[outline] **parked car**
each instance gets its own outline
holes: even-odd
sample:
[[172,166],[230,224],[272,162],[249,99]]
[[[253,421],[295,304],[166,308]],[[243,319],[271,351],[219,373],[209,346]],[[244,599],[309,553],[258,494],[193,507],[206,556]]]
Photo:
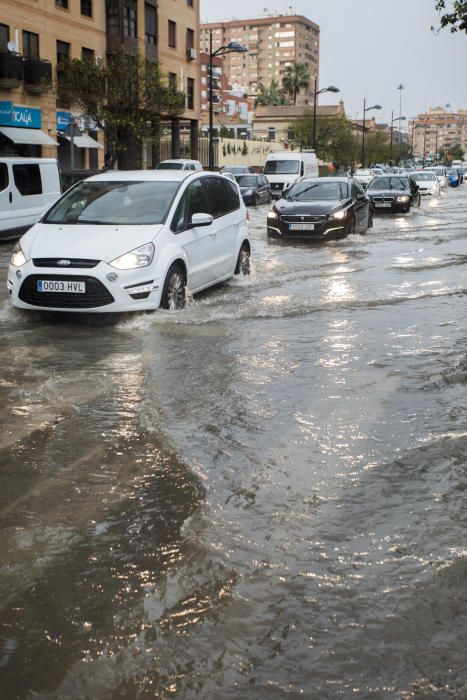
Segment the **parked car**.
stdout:
[[369,199],[359,183],[354,179],[330,177],[328,178],[304,178],[290,188],[286,195],[277,202],[267,216],[267,235],[273,238],[312,241],[321,241],[330,238],[341,238],[353,233],[364,233],[372,224],[373,213]]
[[267,179],[264,175],[236,175],[235,178],[240,188],[240,192],[246,205],[252,205],[256,206],[262,203],[268,203],[272,201],[271,186]]
[[429,195],[440,195],[440,186],[439,181],[435,173],[427,170],[423,170],[421,171],[416,171],[409,174],[415,181],[419,188],[419,191],[422,196]]
[[154,169],[161,170],[179,170],[198,171],[202,171],[203,167],[200,161],[196,160],[184,159],[172,159],[161,161]]
[[267,158],[263,171],[271,185],[272,196],[279,199],[286,190],[303,177],[319,177],[318,163],[314,151],[304,151],[300,152],[296,151],[285,150],[272,152]]
[[64,171],[60,172],[61,187],[61,191],[64,192],[66,191],[75,184],[83,180],[106,171],[100,170],[83,169],[83,170]]
[[62,196],[33,228],[22,237],[12,253],[7,282],[13,305],[23,309],[82,312],[122,312],[163,308],[174,310],[184,307],[187,287],[194,293],[249,270],[250,249],[247,212],[236,185],[224,177],[210,173],[150,170],[146,171],[110,171],[81,182]]
[[60,197],[61,191],[57,159],[44,158],[0,157],[0,240],[8,240],[18,238],[38,221],[47,208]]
[[421,199],[418,186],[411,176],[407,175],[382,175],[374,178],[367,189],[367,193],[370,198],[375,211],[402,212],[408,212],[414,204],[420,205]]
[[252,166],[241,166],[232,165],[228,166],[221,167],[220,174],[230,173],[235,176],[245,174],[256,174],[256,169]]
[[354,177],[364,188],[367,188],[372,179],[377,175],[383,174],[382,170],[378,168],[360,168],[356,170]]

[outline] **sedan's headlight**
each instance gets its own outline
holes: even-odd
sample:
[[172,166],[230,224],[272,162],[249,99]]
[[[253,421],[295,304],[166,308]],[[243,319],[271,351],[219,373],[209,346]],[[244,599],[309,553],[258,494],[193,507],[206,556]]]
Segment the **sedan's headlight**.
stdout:
[[278,214],[274,210],[270,210],[267,215],[267,219],[276,219],[278,218]]
[[148,243],[121,256],[110,262],[109,264],[114,267],[121,270],[138,268],[147,266],[151,263],[154,255],[154,246],[152,243]]
[[332,219],[337,220],[341,220],[345,218],[347,214],[347,210],[341,210],[330,214],[329,218]]
[[15,246],[12,253],[10,260],[11,264],[16,267],[20,267],[26,263],[27,259],[22,250],[20,243],[18,242]]
[[409,196],[403,195],[405,196],[401,196],[397,197],[397,202],[404,203],[404,202],[408,202],[410,198]]

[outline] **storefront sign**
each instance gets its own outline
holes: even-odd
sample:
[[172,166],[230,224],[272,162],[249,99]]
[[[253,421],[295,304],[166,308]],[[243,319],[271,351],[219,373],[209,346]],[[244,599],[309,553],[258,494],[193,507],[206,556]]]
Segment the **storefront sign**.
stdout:
[[73,118],[72,113],[67,111],[57,111],[56,113],[57,131],[61,132],[65,130],[70,122]]
[[0,101],[0,125],[5,126],[20,127],[27,128],[40,129],[42,125],[41,110],[37,108],[31,108],[15,105],[10,101]]

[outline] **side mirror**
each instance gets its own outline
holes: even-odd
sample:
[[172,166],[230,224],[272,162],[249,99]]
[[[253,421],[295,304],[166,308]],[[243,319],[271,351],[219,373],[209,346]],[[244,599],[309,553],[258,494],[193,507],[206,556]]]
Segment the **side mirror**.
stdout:
[[207,226],[211,225],[213,220],[213,216],[207,213],[195,213],[192,217],[191,221],[189,225],[192,228]]

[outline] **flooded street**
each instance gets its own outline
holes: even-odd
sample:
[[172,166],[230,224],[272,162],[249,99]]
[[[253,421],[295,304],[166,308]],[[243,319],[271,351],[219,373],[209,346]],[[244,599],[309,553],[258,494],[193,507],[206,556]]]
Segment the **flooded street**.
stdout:
[[116,319],[64,320],[13,311],[6,294],[6,269],[12,244],[0,243],[0,388],[2,427],[0,438],[0,693],[4,700],[27,698],[89,700],[168,698],[222,700],[458,698],[467,698],[467,464],[466,385],[467,273],[467,189],[467,184],[423,204],[408,215],[378,217],[368,234],[312,247],[266,240],[266,206],[251,211],[253,274],[202,293],[183,312],[142,314]]

